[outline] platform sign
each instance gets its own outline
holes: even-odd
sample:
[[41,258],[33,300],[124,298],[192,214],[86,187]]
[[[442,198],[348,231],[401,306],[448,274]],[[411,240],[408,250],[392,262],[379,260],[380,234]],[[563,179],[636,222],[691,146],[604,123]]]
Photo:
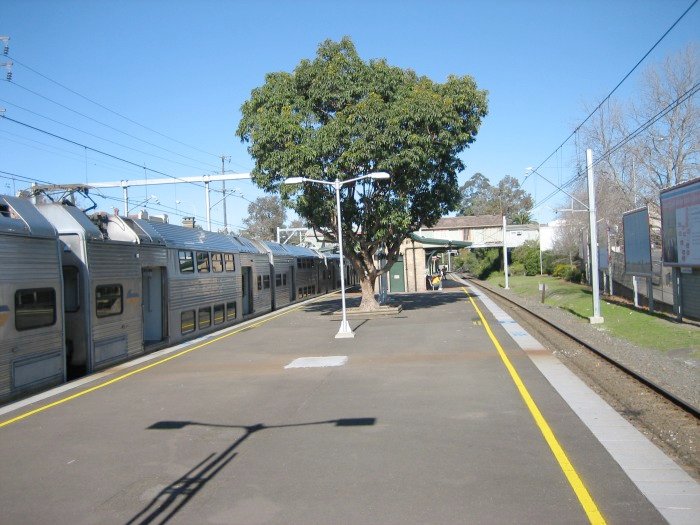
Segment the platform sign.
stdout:
[[646,207],[623,214],[623,221],[624,248],[625,274],[640,276],[652,276],[652,270],[651,246],[649,228],[649,215]]
[[662,219],[662,252],[664,265],[684,267],[700,267],[700,177],[693,180],[662,191],[660,195]]

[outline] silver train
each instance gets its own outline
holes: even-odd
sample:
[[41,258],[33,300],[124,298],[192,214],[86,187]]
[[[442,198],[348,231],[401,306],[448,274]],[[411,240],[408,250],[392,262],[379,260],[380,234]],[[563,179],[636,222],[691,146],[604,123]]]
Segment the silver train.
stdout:
[[[0,195],[0,402],[11,400],[165,347],[212,332],[299,301],[340,288],[339,256],[324,256],[309,248],[257,241],[147,220],[100,214],[89,217],[74,206],[57,203],[35,204],[25,199]],[[347,266],[347,284],[356,284],[357,278]]]

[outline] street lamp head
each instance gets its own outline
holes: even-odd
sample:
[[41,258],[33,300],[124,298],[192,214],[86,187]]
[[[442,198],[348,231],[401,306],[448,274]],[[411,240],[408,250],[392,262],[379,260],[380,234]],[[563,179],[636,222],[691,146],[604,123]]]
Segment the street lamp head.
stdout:
[[289,177],[283,181],[283,184],[298,184],[304,182],[305,178],[303,177]]
[[369,177],[376,180],[388,179],[392,176],[388,173],[384,172],[376,172],[369,174]]

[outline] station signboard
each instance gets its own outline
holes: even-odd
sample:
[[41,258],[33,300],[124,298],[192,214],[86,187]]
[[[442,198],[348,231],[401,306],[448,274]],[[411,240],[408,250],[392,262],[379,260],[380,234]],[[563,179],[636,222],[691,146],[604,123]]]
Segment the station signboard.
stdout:
[[662,219],[662,248],[663,264],[668,266],[689,267],[700,267],[700,177],[684,183],[661,191],[660,196]]

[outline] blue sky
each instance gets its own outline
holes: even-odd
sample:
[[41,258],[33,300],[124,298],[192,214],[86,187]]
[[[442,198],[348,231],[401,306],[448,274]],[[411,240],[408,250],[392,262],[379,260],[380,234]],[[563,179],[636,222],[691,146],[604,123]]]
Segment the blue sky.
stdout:
[[[489,91],[489,112],[473,145],[461,155],[466,165],[460,183],[479,171],[496,183],[507,174],[523,180],[526,167],[540,165],[587,115],[583,107],[597,105],[683,12],[693,0],[581,1],[422,1],[306,1],[120,0],[4,0],[0,6],[0,34],[11,37],[9,57],[0,57],[0,63],[15,59],[12,82],[5,81],[5,71],[0,69],[0,103],[7,117],[178,178],[221,171],[220,154],[232,157],[225,169],[245,173],[254,165],[244,146],[234,135],[240,116],[240,106],[270,71],[291,71],[302,58],[313,58],[319,42],[350,35],[363,59],[384,58],[393,65],[411,69],[440,83],[450,74],[473,76],[479,87]],[[0,171],[50,183],[75,183],[152,178],[163,176],[61,141],[5,119],[0,119]],[[640,72],[700,38],[700,7],[696,5],[617,92],[619,100],[638,97]],[[149,205],[152,212],[166,211],[176,223],[175,213],[205,215],[204,189],[185,184],[132,189],[130,196],[136,203],[156,194],[161,206]],[[243,195],[228,198],[228,224],[238,228],[247,215],[247,203],[262,194],[248,181],[227,184]],[[573,140],[545,164],[541,172],[556,182],[569,179],[573,172]],[[529,177],[524,188],[538,201],[552,192],[552,187],[540,178]],[[0,172],[0,192],[9,193],[29,185]],[[101,209],[122,208],[120,189],[102,191],[112,199],[98,200]],[[136,125],[73,94],[41,74],[140,124]],[[550,209],[541,205],[534,216],[542,221],[554,218]],[[222,206],[213,207],[214,228],[223,226]],[[109,125],[105,127],[74,112]]]

